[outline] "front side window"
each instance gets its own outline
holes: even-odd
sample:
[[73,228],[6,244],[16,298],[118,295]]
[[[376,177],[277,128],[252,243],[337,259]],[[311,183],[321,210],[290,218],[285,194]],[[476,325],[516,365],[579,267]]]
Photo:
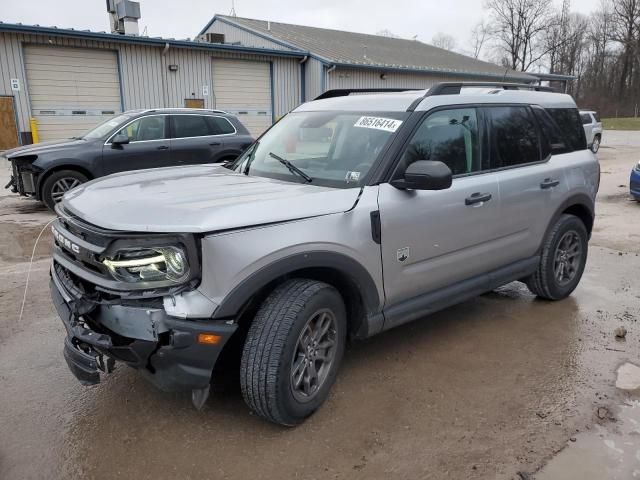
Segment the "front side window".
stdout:
[[195,137],[212,135],[209,126],[206,121],[204,116],[196,115],[172,115],[173,133],[173,138],[178,138]]
[[587,144],[586,137],[579,112],[576,108],[546,108],[547,111],[557,124],[560,129],[561,134],[570,150],[570,151],[587,149]]
[[123,114],[110,119],[105,121],[97,126],[88,131],[82,138],[89,140],[99,139],[104,137],[112,131],[117,127],[131,118],[131,116]]
[[454,175],[473,173],[481,170],[480,146],[476,108],[456,109],[439,111],[429,115],[417,130],[401,158],[399,171],[404,171],[409,164],[419,160],[441,161],[449,167]]
[[166,138],[165,133],[165,123],[166,117],[161,115],[154,116],[149,116],[140,118],[132,122],[116,133],[128,136],[130,142],[134,142],[156,140],[160,140]]
[[509,106],[507,107],[490,107],[486,108],[491,128],[491,147],[491,169],[510,167],[540,161],[540,149],[537,128],[528,107],[520,106]]
[[339,112],[294,112],[284,117],[262,136],[258,142],[237,160],[233,168],[237,172],[253,175],[341,188],[348,188],[362,185],[365,177],[375,162],[408,115],[404,112],[369,113]]

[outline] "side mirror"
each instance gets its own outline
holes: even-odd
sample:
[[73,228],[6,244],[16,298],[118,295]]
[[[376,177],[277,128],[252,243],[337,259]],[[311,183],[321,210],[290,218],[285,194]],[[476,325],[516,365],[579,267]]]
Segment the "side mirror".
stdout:
[[111,139],[112,146],[117,146],[130,143],[130,140],[128,136],[124,134],[117,134]]
[[434,161],[420,160],[412,163],[408,166],[404,173],[404,178],[390,181],[391,185],[399,189],[430,190],[441,190],[448,189],[452,183],[452,173],[449,167],[441,161]]

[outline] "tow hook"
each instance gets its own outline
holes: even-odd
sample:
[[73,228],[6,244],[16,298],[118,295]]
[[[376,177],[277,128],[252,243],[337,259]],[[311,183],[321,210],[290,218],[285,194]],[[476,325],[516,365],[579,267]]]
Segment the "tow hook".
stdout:
[[201,411],[209,396],[210,392],[210,386],[206,386],[208,387],[197,389],[192,389],[192,402],[195,408],[199,411]]

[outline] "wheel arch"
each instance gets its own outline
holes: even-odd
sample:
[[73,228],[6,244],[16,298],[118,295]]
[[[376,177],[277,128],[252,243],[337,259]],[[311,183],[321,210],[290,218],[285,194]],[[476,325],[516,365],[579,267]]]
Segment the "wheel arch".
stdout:
[[345,302],[350,323],[348,330],[352,333],[368,329],[366,323],[368,317],[379,313],[381,309],[381,301],[375,281],[365,267],[352,258],[340,253],[324,251],[316,251],[291,255],[276,261],[260,269],[237,285],[224,299],[213,314],[213,319],[232,318],[242,318],[247,311],[251,311],[278,285],[289,278],[299,277],[322,281],[336,287]]
[[565,200],[557,209],[553,215],[548,225],[541,243],[540,250],[542,249],[542,246],[550,231],[558,220],[563,214],[568,214],[573,215],[580,219],[586,227],[588,234],[590,238],[593,229],[595,213],[593,200],[587,194],[576,194]]
[[42,189],[46,180],[53,174],[60,171],[66,170],[70,170],[75,171],[82,174],[87,177],[88,180],[92,180],[96,177],[85,167],[74,164],[59,164],[45,170],[38,175],[37,185],[36,188],[37,193],[37,197],[40,201],[42,198]]

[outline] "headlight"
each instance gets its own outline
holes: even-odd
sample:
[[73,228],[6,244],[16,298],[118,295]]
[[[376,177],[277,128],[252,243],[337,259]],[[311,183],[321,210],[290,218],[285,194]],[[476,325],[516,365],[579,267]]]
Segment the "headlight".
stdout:
[[120,251],[111,259],[104,259],[103,263],[111,273],[116,280],[132,283],[141,282],[168,281],[179,283],[187,279],[190,272],[186,252],[180,248],[173,246],[150,248]]
[[634,168],[635,170],[640,172],[640,160],[635,166]]

